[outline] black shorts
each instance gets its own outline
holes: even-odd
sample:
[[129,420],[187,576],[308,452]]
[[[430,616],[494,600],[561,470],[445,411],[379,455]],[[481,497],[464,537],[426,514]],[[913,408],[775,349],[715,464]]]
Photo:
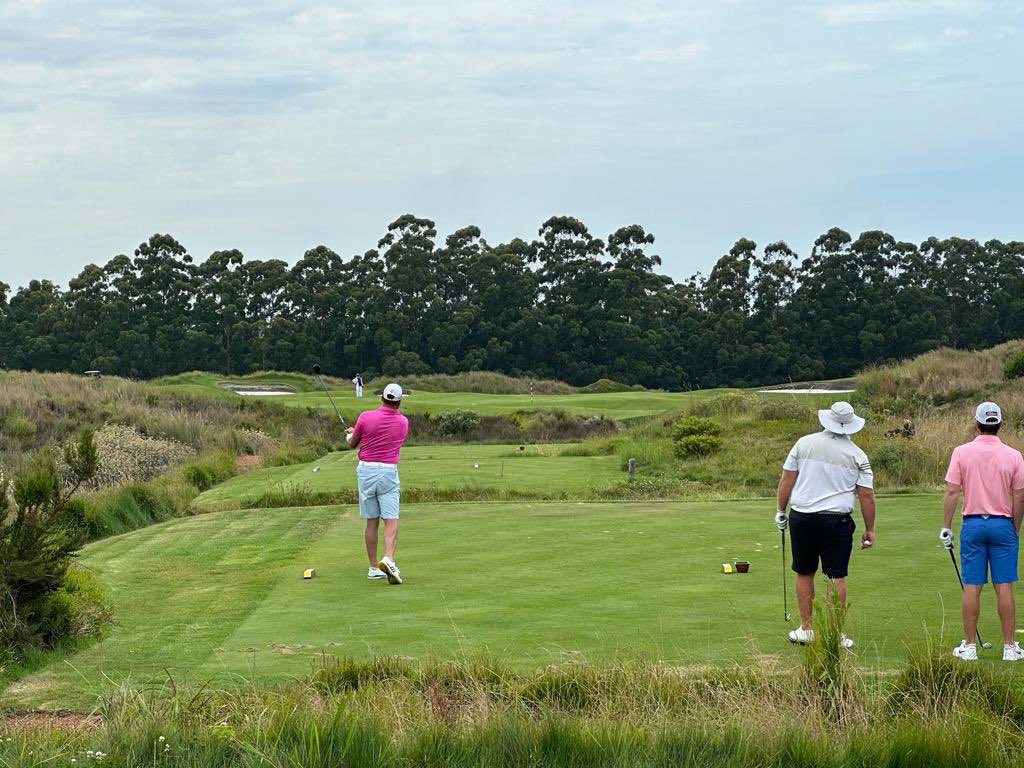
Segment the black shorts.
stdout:
[[817,572],[820,558],[822,570],[827,577],[835,579],[847,577],[856,524],[851,514],[803,513],[791,510],[789,527],[791,532],[792,552],[792,570],[799,574],[813,574]]

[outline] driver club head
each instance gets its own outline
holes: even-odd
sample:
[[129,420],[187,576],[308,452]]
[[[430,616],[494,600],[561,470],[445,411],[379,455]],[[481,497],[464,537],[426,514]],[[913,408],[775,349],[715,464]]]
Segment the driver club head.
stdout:
[[319,376],[321,372],[321,365],[317,364],[313,366],[313,370],[314,374]]

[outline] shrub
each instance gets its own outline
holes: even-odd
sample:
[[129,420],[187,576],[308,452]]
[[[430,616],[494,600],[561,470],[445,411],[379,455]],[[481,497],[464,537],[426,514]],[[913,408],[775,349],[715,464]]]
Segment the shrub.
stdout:
[[19,443],[23,444],[31,440],[36,435],[36,428],[35,423],[22,415],[17,415],[10,418],[4,423],[2,428],[4,433]]
[[5,597],[0,603],[0,647],[20,651],[38,644],[51,645],[65,635],[71,625],[72,608],[69,597],[55,594],[66,584],[66,576],[73,557],[84,542],[87,531],[84,516],[84,505],[71,499],[71,495],[96,472],[97,456],[92,434],[86,430],[76,443],[67,447],[63,458],[73,473],[70,489],[64,490],[54,457],[47,451],[34,456],[23,470],[15,476],[11,494],[6,480],[0,488],[0,586]]
[[1003,371],[1005,380],[1009,380],[1024,377],[1024,349],[1009,356],[1005,361]]
[[111,612],[103,589],[89,572],[79,567],[72,567],[66,572],[62,585],[44,600],[40,614],[40,624],[44,628],[43,639],[44,645],[51,646],[65,639],[95,636],[111,618]]
[[438,435],[445,436],[463,435],[473,431],[480,425],[480,417],[476,412],[469,410],[458,410],[444,413],[437,417],[438,426],[437,431]]
[[701,435],[708,435],[717,436],[721,434],[722,428],[720,424],[712,419],[693,416],[688,416],[677,420],[673,425],[673,439],[677,441],[685,437]]
[[200,491],[204,491],[233,476],[236,471],[236,462],[234,454],[227,451],[220,451],[208,455],[184,467],[183,474],[186,480]]
[[710,455],[720,450],[722,446],[722,439],[716,435],[706,434],[686,435],[675,441],[673,446],[676,456],[683,458],[696,458]]
[[[98,454],[98,465],[96,474],[90,481],[90,488],[99,489],[139,482],[145,482],[194,457],[195,453],[190,447],[176,441],[146,437],[130,426],[111,423],[95,433],[95,443]],[[70,470],[58,455],[58,466],[65,484],[69,483]]]

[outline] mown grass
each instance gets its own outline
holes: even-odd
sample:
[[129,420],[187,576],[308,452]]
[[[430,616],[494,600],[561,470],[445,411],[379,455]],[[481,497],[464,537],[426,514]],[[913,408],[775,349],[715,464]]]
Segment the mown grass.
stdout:
[[[405,502],[489,499],[593,498],[592,488],[620,480],[623,474],[615,459],[607,456],[566,458],[560,455],[564,445],[449,445],[411,446],[403,449],[399,468]],[[216,486],[196,499],[193,506],[198,511],[239,508],[297,506],[330,503],[353,503],[357,500],[355,470],[357,457],[354,450],[328,454],[315,461],[296,465],[255,470]]]
[[[798,663],[801,655],[786,642],[781,602],[779,537],[771,522],[774,504],[764,500],[732,503],[480,503],[404,505],[398,559],[407,583],[398,588],[367,580],[361,521],[353,507],[229,511],[173,520],[89,545],[80,559],[109,593],[115,622],[98,644],[49,666],[8,690],[9,700],[21,706],[80,707],[120,682],[153,683],[170,674],[182,684],[209,681],[218,686],[278,684],[303,673],[324,654],[360,658],[399,654],[420,659],[490,655],[521,671],[574,660],[650,659],[672,666],[770,663],[784,669]],[[853,554],[847,631],[858,643],[854,656],[859,667],[893,669],[903,661],[907,646],[930,628],[947,650],[959,641],[959,586],[934,531],[940,517],[938,495],[881,497],[876,548]],[[981,631],[986,636],[999,636],[990,593],[985,592]],[[721,564],[741,559],[751,562],[750,574],[723,575]],[[319,570],[312,582],[300,578],[308,566]],[[999,663],[994,651],[984,654],[982,664]]]

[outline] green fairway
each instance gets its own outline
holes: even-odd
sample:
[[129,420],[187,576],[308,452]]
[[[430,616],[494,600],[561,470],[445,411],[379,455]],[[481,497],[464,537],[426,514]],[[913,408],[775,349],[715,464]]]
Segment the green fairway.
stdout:
[[[522,410],[547,409],[560,409],[572,414],[604,415],[619,420],[682,409],[695,400],[710,397],[732,390],[710,389],[689,392],[635,391],[612,393],[589,393],[552,395],[506,394],[489,394],[458,392],[432,392],[417,390],[403,401],[402,408],[408,412],[437,413],[461,409],[473,410],[482,415],[507,414]],[[322,389],[311,389],[306,376],[265,375],[238,379],[239,383],[273,384],[278,383],[300,390],[294,394],[270,396],[268,400],[295,407],[309,407],[330,410],[332,406]],[[209,374],[188,374],[178,377],[168,377],[157,381],[158,386],[189,393],[210,392],[235,397],[241,397],[218,387],[219,378]],[[331,390],[331,395],[347,419],[352,423],[360,411],[371,409],[378,405],[377,398],[368,389],[363,398],[356,398],[352,387]]]
[[[625,476],[616,456],[577,457],[559,456],[562,445],[525,445],[523,452],[515,445],[457,445],[409,446],[402,449],[400,468],[403,489],[488,489],[516,491],[525,495],[559,494],[570,497],[581,495],[595,485],[612,482]],[[298,488],[320,493],[355,488],[356,451],[346,451],[327,455],[313,463],[261,469],[234,478],[204,493],[193,504],[202,510],[236,508],[240,502],[254,499],[269,492]]]
[[[353,507],[231,511],[175,520],[87,546],[81,559],[111,591],[115,620],[103,641],[20,682],[8,690],[8,699],[20,706],[64,707],[83,704],[105,687],[129,680],[138,685],[170,675],[178,682],[208,680],[217,685],[276,682],[308,673],[320,653],[365,657],[376,654],[451,657],[491,654],[521,668],[568,660],[642,656],[680,665],[725,664],[766,655],[788,664],[800,655],[785,642],[780,589],[780,553],[771,500],[735,503],[593,504],[557,503],[411,505],[405,509],[398,559],[407,583],[399,588],[367,580],[360,521]],[[857,640],[856,659],[861,665],[889,667],[903,657],[907,646],[932,633],[951,645],[959,635],[959,589],[946,553],[937,542],[938,495],[882,497],[879,507],[878,543],[872,552],[855,552],[851,568],[849,634]],[[992,597],[986,592],[981,630],[988,638],[999,640]],[[751,561],[750,574],[723,575],[720,564],[739,558]],[[300,577],[305,567],[316,567],[320,575],[309,582]]]
[[[469,409],[483,415],[505,414],[528,409],[561,409],[572,414],[605,415],[619,420],[681,409],[699,398],[710,397],[729,390],[703,390],[694,392],[634,392],[591,394],[547,395],[500,395],[473,393],[442,393],[415,391],[413,395],[403,400],[402,408],[410,412],[435,413],[459,409]],[[351,390],[332,391],[332,395],[344,415],[353,417],[363,410],[375,407],[375,400],[371,397],[356,398]],[[278,401],[291,405],[327,408],[331,407],[325,393],[316,391],[273,398]]]

